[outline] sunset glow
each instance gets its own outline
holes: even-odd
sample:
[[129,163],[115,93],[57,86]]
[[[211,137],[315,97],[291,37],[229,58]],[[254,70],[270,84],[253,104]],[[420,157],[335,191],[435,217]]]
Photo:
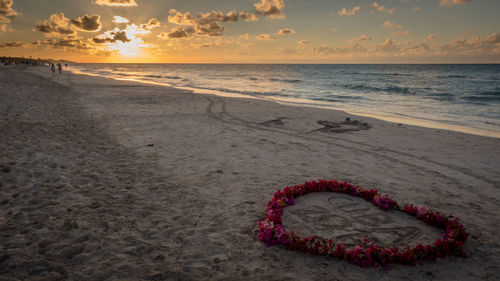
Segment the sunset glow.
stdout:
[[[0,53],[9,56],[27,56],[60,58],[84,62],[225,62],[328,63],[439,63],[500,62],[500,21],[496,13],[500,8],[500,2],[491,0],[483,1],[445,1],[441,0],[423,1],[366,1],[354,3],[350,1],[326,1],[272,0],[197,2],[186,4],[182,2],[153,0],[118,0],[80,1],[76,7],[62,0],[51,0],[40,3],[27,0],[0,0]],[[45,9],[49,6],[57,7],[56,11]]]

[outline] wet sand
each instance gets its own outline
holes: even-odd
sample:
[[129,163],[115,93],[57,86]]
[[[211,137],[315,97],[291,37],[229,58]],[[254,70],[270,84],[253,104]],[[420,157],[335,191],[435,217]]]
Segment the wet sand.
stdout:
[[[12,66],[0,68],[0,205],[0,280],[362,280],[494,280],[500,272],[500,239],[498,235],[500,195],[500,139],[398,124],[331,110],[287,106],[261,100],[223,97],[199,94],[173,88],[66,73],[53,76],[48,68],[31,69]],[[374,268],[364,269],[343,262],[288,251],[281,247],[267,247],[257,239],[257,222],[264,214],[266,204],[277,189],[315,179],[335,178],[391,194],[401,204],[412,203],[459,217],[471,235],[465,247],[469,258],[450,257],[416,267],[396,266],[389,272]],[[368,236],[384,245],[410,245],[433,242],[440,234],[416,220],[388,212],[382,212],[356,199],[332,194],[313,194],[299,199],[296,206],[285,209],[284,227],[298,231],[316,233],[354,244]]]

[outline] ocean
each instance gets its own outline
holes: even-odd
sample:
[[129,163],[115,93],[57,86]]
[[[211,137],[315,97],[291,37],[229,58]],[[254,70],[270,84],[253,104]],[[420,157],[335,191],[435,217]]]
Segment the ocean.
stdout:
[[473,133],[481,135],[500,137],[500,65],[471,64],[461,65],[419,64],[375,65],[275,64],[73,64],[69,68],[78,72],[120,79],[127,79],[192,89],[197,92],[208,92],[225,95],[245,96],[272,100],[288,104],[337,109],[360,115],[369,116],[394,122]]

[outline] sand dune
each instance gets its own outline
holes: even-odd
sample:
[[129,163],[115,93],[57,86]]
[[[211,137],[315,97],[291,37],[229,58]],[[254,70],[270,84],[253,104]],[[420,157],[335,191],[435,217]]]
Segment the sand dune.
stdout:
[[[350,280],[494,280],[500,272],[500,239],[498,235],[500,195],[500,139],[483,137],[455,132],[396,124],[337,111],[288,106],[266,101],[198,94],[173,88],[66,73],[54,76],[45,68],[35,70],[13,66],[0,68],[0,205],[0,280]],[[264,214],[266,204],[277,189],[309,180],[334,177],[391,194],[402,204],[411,203],[460,217],[471,235],[465,247],[469,258],[450,257],[416,267],[398,266],[387,272],[380,269],[363,269],[343,262],[291,252],[281,247],[267,247],[257,239],[257,222]],[[367,236],[386,246],[433,242],[440,234],[417,220],[378,210],[358,199],[335,194],[315,194],[300,198],[295,206],[285,209],[284,226],[299,232],[325,235],[353,245]]]

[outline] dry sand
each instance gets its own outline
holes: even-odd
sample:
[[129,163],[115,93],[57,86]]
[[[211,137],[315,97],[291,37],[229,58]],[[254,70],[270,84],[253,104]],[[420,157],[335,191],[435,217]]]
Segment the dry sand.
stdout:
[[[53,76],[47,68],[33,69],[11,66],[0,68],[0,280],[377,280],[497,280],[500,273],[500,214],[500,140],[461,133],[396,124],[330,110],[287,106],[261,100],[233,98],[199,94],[172,88],[65,73]],[[309,180],[334,177],[391,194],[401,204],[412,203],[460,217],[471,235],[465,247],[469,258],[450,257],[416,267],[396,266],[389,272],[374,268],[364,269],[344,262],[288,251],[281,246],[267,247],[257,239],[257,221],[263,216],[266,204],[277,189]],[[439,232],[408,216],[379,210],[360,199],[337,194],[323,193],[298,198],[297,205],[285,209],[284,227],[305,234],[321,234],[352,245],[367,236],[383,245],[412,245],[432,242],[440,236]]]

